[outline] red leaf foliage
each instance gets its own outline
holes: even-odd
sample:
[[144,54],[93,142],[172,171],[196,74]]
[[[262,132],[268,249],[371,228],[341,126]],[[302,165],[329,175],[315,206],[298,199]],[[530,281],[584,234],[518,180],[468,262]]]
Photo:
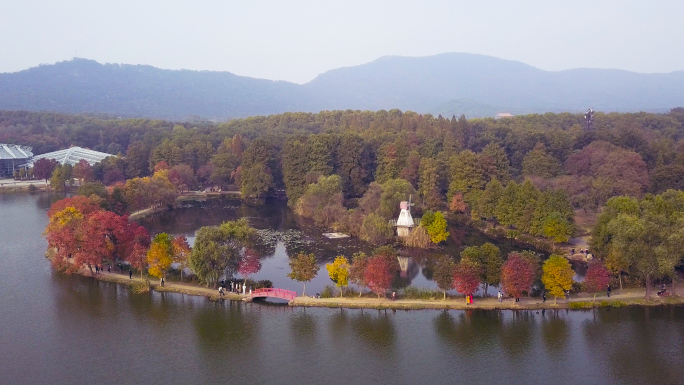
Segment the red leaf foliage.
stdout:
[[68,207],[76,208],[79,211],[85,216],[93,212],[102,210],[100,203],[100,199],[96,197],[91,198],[80,195],[69,198],[65,198],[54,203],[53,203],[48,212],[48,217],[51,218],[57,213]]
[[534,282],[536,269],[530,261],[524,258],[517,253],[511,253],[502,267],[501,280],[501,287],[506,294],[517,297],[522,296],[523,292],[528,292]]
[[238,267],[238,271],[243,277],[247,278],[251,275],[257,273],[261,269],[262,265],[259,258],[258,254],[252,249],[247,249],[243,255],[241,259]]
[[589,265],[589,267],[585,276],[584,282],[588,291],[593,292],[598,292],[607,289],[611,279],[611,274],[604,264],[598,262],[594,262]]
[[364,279],[368,287],[377,294],[380,295],[387,291],[390,287],[395,270],[392,265],[385,256],[377,255],[370,258],[367,263],[364,273]]
[[480,276],[480,271],[477,265],[461,261],[458,265],[457,265],[453,275],[454,283],[454,288],[460,293],[467,295],[471,295],[478,287],[480,283],[479,274]]

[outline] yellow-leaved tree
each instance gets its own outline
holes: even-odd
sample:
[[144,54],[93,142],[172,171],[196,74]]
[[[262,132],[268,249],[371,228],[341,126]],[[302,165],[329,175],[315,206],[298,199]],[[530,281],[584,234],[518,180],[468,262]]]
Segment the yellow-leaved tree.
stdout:
[[164,277],[165,279],[166,272],[170,267],[173,261],[173,249],[172,245],[173,237],[165,233],[159,233],[153,239],[147,254],[147,259],[149,266],[149,275],[159,278]]
[[556,255],[552,255],[543,263],[543,269],[542,282],[550,294],[554,296],[554,304],[556,304],[557,298],[565,295],[565,291],[571,290],[572,286],[574,273],[568,260],[562,256]]
[[342,298],[343,291],[343,287],[348,286],[349,278],[349,261],[346,257],[342,256],[337,256],[332,264],[326,264],[326,268],[328,272],[330,278],[340,289],[340,295]]

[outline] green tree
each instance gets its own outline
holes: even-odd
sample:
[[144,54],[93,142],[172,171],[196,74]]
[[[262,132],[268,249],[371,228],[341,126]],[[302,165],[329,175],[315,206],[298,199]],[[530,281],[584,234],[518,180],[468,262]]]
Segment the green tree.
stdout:
[[452,157],[450,161],[450,174],[449,191],[448,196],[451,197],[459,192],[466,194],[474,190],[481,190],[484,184],[484,174],[479,162],[478,156],[471,151],[467,150]]
[[565,296],[565,292],[571,289],[572,287],[574,272],[568,260],[562,256],[552,255],[543,265],[543,270],[542,281],[545,287],[554,298],[554,303],[555,305],[559,296]]
[[461,253],[461,259],[466,260],[473,264],[478,266],[480,273],[480,281],[485,284],[485,292],[487,294],[488,286],[492,285],[494,286],[500,284],[501,269],[503,262],[499,248],[488,242],[480,246],[471,246],[464,249]]
[[488,219],[495,217],[498,203],[503,194],[504,189],[500,183],[497,179],[491,179],[487,184],[483,193],[480,197],[480,202],[479,207],[481,216]]
[[388,220],[374,213],[371,213],[364,217],[360,232],[360,238],[374,245],[381,245],[386,243],[394,234],[394,230],[388,221]]
[[439,205],[442,198],[439,189],[439,166],[437,160],[430,158],[424,158],[420,160],[419,177],[419,183],[418,183],[420,195],[427,206],[431,208],[435,208]]
[[219,279],[222,275],[233,276],[238,268],[240,258],[246,247],[252,244],[256,235],[255,230],[249,226],[245,218],[235,221],[225,222],[219,226],[204,226],[197,231],[194,245],[189,260],[189,265],[200,281],[206,284],[217,286]]
[[559,212],[554,212],[549,214],[544,221],[542,228],[543,228],[542,232],[545,237],[552,239],[554,243],[558,243],[567,242],[572,234],[573,231],[572,226]]
[[343,288],[348,286],[349,278],[349,261],[346,257],[342,256],[337,256],[332,264],[326,264],[326,268],[328,272],[330,278],[340,289],[340,295],[342,298],[343,292]]
[[309,254],[300,253],[293,258],[291,258],[289,263],[291,271],[288,275],[289,278],[304,283],[302,296],[305,296],[305,292],[306,282],[310,282],[317,274],[320,268],[317,264],[317,259],[313,253]]
[[515,206],[517,198],[518,188],[518,184],[514,181],[510,181],[506,186],[503,191],[496,206],[495,213],[496,218],[499,223],[505,226],[510,226],[516,223],[515,210]]
[[444,255],[438,259],[434,269],[433,277],[438,286],[443,292],[443,299],[446,299],[446,291],[447,291],[453,288],[454,282],[453,277],[455,270],[456,265],[451,257]]
[[528,176],[537,176],[543,178],[551,178],[560,174],[562,169],[559,161],[546,151],[546,148],[543,143],[537,143],[533,150],[528,153],[524,158],[522,163],[523,169],[523,175]]
[[388,219],[397,218],[399,211],[399,205],[401,201],[408,200],[409,196],[412,195],[417,196],[416,192],[412,185],[403,179],[391,179],[382,184],[382,192],[380,200],[380,207],[378,212],[383,218]]
[[241,191],[242,196],[247,199],[262,199],[266,197],[269,191],[273,186],[273,178],[269,169],[268,170],[264,164],[257,164],[251,167],[243,169]]

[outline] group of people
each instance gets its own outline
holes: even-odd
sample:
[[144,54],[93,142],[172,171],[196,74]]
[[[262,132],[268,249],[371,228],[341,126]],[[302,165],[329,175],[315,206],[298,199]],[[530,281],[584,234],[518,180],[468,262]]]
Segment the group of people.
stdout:
[[[237,282],[230,281],[227,286],[225,280],[221,280],[218,290],[220,297],[223,297],[227,289],[228,290],[233,293],[246,295],[247,289],[246,282],[243,281],[242,285]],[[253,293],[252,292],[252,288],[250,285],[249,290],[249,294]]]

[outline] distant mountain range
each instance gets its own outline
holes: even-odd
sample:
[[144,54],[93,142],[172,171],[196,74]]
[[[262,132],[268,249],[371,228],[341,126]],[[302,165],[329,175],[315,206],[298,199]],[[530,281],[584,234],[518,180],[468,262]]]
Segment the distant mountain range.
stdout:
[[359,109],[363,110],[398,109],[449,116],[464,114],[468,117],[492,116],[497,112],[510,112],[515,114],[565,111],[578,112],[590,107],[600,111],[647,111],[664,112],[674,107],[684,106],[684,71],[659,74],[646,74],[610,69],[577,69],[554,72],[544,71],[522,63],[482,55],[459,53],[448,53],[427,57],[383,57],[370,63],[327,71],[304,85],[239,76],[228,72],[165,70],[143,65],[100,64],[92,60],[78,59],[45,65],[14,73],[0,73],[0,109],[11,110],[50,111],[70,113],[101,113],[127,117],[143,117],[182,120],[193,118],[217,120],[286,112]]

